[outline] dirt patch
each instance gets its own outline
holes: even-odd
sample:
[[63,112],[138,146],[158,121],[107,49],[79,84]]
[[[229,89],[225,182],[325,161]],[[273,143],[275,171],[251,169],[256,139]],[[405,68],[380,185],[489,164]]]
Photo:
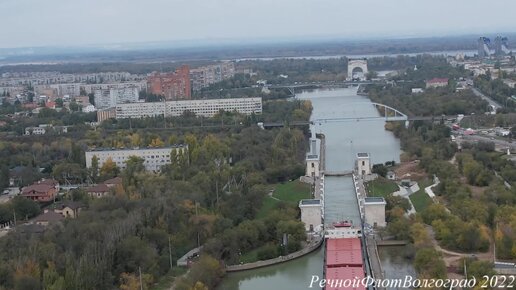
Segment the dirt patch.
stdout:
[[413,161],[403,162],[396,166],[397,167],[393,170],[396,174],[397,179],[409,179],[417,181],[418,180],[426,177],[427,175],[425,171],[421,168],[419,166],[419,160],[417,160]]

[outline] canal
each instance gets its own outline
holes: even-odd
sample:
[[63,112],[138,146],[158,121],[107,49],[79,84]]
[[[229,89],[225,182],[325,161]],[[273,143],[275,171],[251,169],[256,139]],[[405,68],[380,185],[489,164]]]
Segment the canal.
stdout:
[[[334,123],[315,123],[311,129],[317,133],[324,133],[326,137],[326,171],[344,171],[353,169],[356,152],[369,152],[373,163],[381,163],[393,160],[398,162],[400,153],[400,143],[392,134],[384,129],[385,122],[381,120],[363,120],[357,121],[350,121]],[[308,289],[312,275],[322,276],[323,260],[323,248],[313,253],[293,261],[266,268],[236,273],[228,274],[218,289],[223,290],[255,290],[270,289],[293,290]],[[378,113],[367,97],[357,95],[357,87],[352,88],[325,89],[305,91],[297,95],[298,98],[311,100],[313,107],[312,120],[354,116],[359,117],[378,117]],[[360,218],[351,177],[325,177],[325,202],[326,224],[341,220],[353,220],[358,226]],[[391,250],[387,248],[379,250],[380,256],[387,278],[396,278],[400,275],[414,275],[414,270],[410,262],[403,256],[403,248],[398,248]]]

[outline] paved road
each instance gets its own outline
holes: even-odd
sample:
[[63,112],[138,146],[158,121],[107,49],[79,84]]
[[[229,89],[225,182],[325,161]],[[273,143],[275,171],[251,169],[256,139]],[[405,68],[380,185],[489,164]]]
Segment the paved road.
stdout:
[[495,101],[493,100],[489,97],[485,95],[477,89],[476,88],[472,88],[472,90],[475,95],[480,97],[485,100],[492,106],[496,109],[495,110],[502,108],[502,106]]

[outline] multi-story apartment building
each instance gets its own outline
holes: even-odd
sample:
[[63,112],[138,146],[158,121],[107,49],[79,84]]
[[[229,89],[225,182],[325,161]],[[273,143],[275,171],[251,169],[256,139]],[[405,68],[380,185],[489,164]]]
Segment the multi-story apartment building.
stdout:
[[221,111],[236,111],[242,114],[262,114],[262,98],[258,97],[252,98],[242,98],[220,99],[194,100],[155,102],[124,104],[116,105],[116,119],[131,118],[140,118],[160,116],[172,117],[182,115],[186,110],[199,116],[212,117]]
[[80,83],[65,83],[61,84],[51,84],[35,85],[34,88],[35,93],[41,95],[59,96],[63,96],[67,95],[75,97],[80,95],[81,89],[80,91],[81,85]]
[[179,68],[174,72],[170,73],[157,73],[155,72],[150,75],[147,81],[148,83],[148,92],[154,94],[164,96],[166,100],[187,100],[191,99],[190,70],[188,66],[184,65]]
[[196,91],[209,86],[210,85],[224,80],[233,77],[235,73],[235,68],[233,62],[225,62],[218,64],[205,66],[193,69],[190,70],[190,76],[193,90]]
[[96,90],[94,93],[95,104],[96,108],[101,109],[110,108],[114,107],[118,104],[127,103],[137,102],[139,98],[139,93],[138,88],[134,87],[127,87],[125,88],[117,88],[119,89],[114,88],[102,90]]
[[107,109],[97,110],[97,122],[99,122],[99,123],[105,120],[106,120],[117,117],[116,116],[115,112],[115,108],[109,108]]
[[137,88],[139,92],[145,90],[147,87],[147,82],[145,81],[132,81],[130,82],[111,83],[91,84],[82,84],[81,87],[87,95],[88,94],[93,93],[97,90],[122,89],[125,88],[130,88],[135,87]]
[[159,172],[164,165],[171,164],[172,160],[171,161],[172,150],[176,150],[176,153],[186,154],[188,149],[188,145],[177,145],[172,147],[160,148],[125,149],[101,150],[85,151],[86,167],[91,169],[93,156],[96,156],[99,168],[101,168],[106,161],[110,159],[121,169],[126,168],[126,161],[132,156],[141,157],[144,161],[145,170],[150,171]]

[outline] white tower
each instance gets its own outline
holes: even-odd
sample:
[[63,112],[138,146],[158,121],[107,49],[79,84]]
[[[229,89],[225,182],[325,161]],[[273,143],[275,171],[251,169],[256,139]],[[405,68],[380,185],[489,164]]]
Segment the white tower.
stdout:
[[371,169],[370,158],[368,153],[357,153],[357,157],[356,166],[357,172],[360,177],[371,174]]
[[319,155],[317,152],[317,139],[311,137],[310,142],[310,151],[307,155],[306,158],[306,170],[305,175],[311,177],[319,177],[320,175],[320,160]]

